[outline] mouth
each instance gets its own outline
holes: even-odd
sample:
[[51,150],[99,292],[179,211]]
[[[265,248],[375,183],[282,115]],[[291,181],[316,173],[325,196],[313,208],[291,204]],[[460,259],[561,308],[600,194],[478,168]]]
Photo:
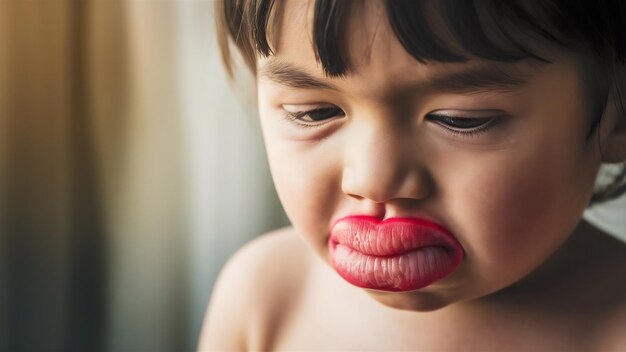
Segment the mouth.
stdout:
[[428,220],[413,218],[394,218],[383,220],[368,216],[350,216],[338,220],[332,226],[329,241],[330,263],[340,276],[353,285],[364,288],[394,292],[411,291],[423,288],[451,274],[460,264],[464,256],[462,247],[449,230],[439,224]]

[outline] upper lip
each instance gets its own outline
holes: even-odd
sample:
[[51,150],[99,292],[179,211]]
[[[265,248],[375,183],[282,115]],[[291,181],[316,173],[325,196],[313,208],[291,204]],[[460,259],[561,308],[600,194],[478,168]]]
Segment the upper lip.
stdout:
[[338,244],[346,245],[352,249],[367,255],[378,256],[390,256],[400,254],[421,248],[436,246],[451,250],[460,249],[460,244],[449,231],[441,225],[430,220],[419,218],[391,218],[384,220],[369,216],[361,216],[357,215],[338,219],[331,228],[330,240],[333,245]]

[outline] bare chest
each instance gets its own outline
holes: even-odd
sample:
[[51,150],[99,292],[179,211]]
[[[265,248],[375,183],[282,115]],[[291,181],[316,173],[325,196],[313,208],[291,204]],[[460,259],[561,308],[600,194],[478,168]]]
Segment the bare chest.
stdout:
[[354,311],[348,318],[342,313],[319,307],[316,312],[309,311],[305,314],[292,317],[276,336],[272,349],[286,351],[301,350],[338,351],[358,350],[363,351],[517,351],[612,351],[605,342],[599,341],[582,329],[543,328],[539,325],[522,327],[513,323],[505,323],[498,326],[442,326],[438,323],[416,322],[406,326],[399,326],[396,322]]
[[546,313],[518,312],[486,314],[480,317],[467,316],[462,319],[454,319],[444,314],[430,312],[426,313],[401,311],[384,307],[366,294],[351,295],[355,287],[337,286],[319,283],[307,292],[282,323],[273,333],[274,338],[268,346],[274,350],[302,350],[423,351],[565,351],[614,350],[604,341],[598,340],[596,321],[573,320],[569,318],[557,319],[546,319]]

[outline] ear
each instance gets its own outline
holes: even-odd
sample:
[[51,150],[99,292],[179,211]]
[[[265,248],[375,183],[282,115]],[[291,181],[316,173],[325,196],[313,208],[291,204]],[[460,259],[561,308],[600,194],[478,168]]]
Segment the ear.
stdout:
[[602,162],[607,163],[618,163],[626,161],[626,114],[622,113],[620,114],[608,114],[604,116],[605,121],[601,125],[602,130],[600,143],[602,155]]
[[601,138],[600,143],[602,155],[602,162],[609,163],[617,163],[626,161],[626,66],[622,65],[616,71],[616,80],[610,95],[610,98],[605,110],[605,114],[600,125],[600,134]]

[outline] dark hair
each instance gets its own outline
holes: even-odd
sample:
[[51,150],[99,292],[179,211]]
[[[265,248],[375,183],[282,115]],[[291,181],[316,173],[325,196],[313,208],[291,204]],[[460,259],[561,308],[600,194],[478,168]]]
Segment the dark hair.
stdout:
[[[583,79],[590,97],[589,108],[592,119],[588,138],[596,131],[612,91],[619,116],[626,118],[622,92],[626,84],[626,1],[612,0],[436,0],[429,1],[408,0],[384,0],[390,26],[405,50],[419,62],[464,62],[472,57],[503,62],[511,62],[531,58],[548,62],[550,61],[530,49],[529,40],[538,40],[566,51],[581,55],[595,62],[591,69],[583,70]],[[229,74],[233,74],[233,62],[230,49],[231,41],[236,45],[249,69],[256,73],[256,60],[258,56],[271,56],[273,52],[268,37],[272,22],[272,17],[279,6],[275,6],[275,0],[221,0],[216,2],[216,16],[219,42],[223,61]],[[344,18],[359,0],[316,0],[314,5],[313,44],[317,59],[327,76],[341,76],[350,71],[343,52],[342,34]],[[612,180],[595,191],[589,205],[616,198],[626,192],[626,163],[612,176]],[[432,27],[434,14],[445,27],[461,50],[448,46]]]

